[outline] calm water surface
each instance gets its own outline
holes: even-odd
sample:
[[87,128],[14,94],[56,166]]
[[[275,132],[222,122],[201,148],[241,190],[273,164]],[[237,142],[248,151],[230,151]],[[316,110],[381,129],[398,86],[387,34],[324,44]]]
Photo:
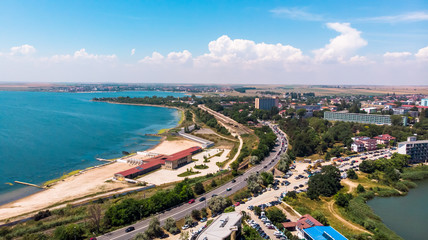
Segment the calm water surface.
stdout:
[[128,96],[133,97],[154,96],[185,96],[180,93],[158,92],[128,92],[106,93],[58,93],[36,92],[0,92],[0,204],[22,197],[35,192],[33,188],[7,184],[16,180],[38,184],[59,177],[65,173],[75,170],[101,164],[96,158],[111,158],[120,157],[123,151],[133,152],[150,148],[159,142],[160,138],[144,135],[156,133],[161,129],[175,127],[180,117],[177,110],[157,107],[135,106],[112,104],[89,101],[95,97],[107,97]]
[[414,189],[411,189],[407,196],[401,197],[376,198],[368,202],[368,205],[373,209],[376,214],[380,216],[385,224],[404,239],[409,240],[417,240],[428,239],[428,180],[417,182],[418,186]]

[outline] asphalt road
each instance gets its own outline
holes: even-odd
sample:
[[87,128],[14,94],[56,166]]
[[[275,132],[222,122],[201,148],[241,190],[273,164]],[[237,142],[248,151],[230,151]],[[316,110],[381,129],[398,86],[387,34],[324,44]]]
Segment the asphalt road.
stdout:
[[[279,155],[287,149],[281,149],[283,136],[281,136],[282,132],[278,132],[277,135],[280,141],[278,145],[273,149],[268,157],[266,157],[262,163],[250,169],[240,176],[235,178],[236,182],[235,183],[229,182],[212,191],[200,196],[196,199],[195,203],[191,204],[185,203],[155,216],[159,218],[162,226],[167,218],[171,217],[177,220],[184,218],[187,215],[194,209],[201,209],[207,206],[207,200],[209,200],[213,194],[217,194],[219,196],[228,196],[236,192],[245,187],[247,183],[244,179],[248,177],[251,173],[267,171],[273,168],[279,160]],[[107,240],[125,240],[132,239],[137,234],[145,231],[149,224],[150,218],[146,219],[98,237],[96,239]],[[130,226],[136,227],[134,231],[127,233],[124,230]],[[206,197],[205,201],[201,202],[198,200],[202,197]],[[231,191],[227,191],[226,188],[231,188]]]

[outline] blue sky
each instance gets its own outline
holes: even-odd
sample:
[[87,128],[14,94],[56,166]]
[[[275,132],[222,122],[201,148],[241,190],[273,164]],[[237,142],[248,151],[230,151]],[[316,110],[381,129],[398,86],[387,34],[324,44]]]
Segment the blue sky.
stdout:
[[[347,50],[333,56],[343,62],[353,56],[366,57],[378,63],[380,58],[387,52],[409,53],[414,54],[428,46],[428,1],[395,1],[391,0],[377,1],[364,0],[352,1],[227,1],[220,0],[206,1],[164,1],[158,0],[134,1],[18,1],[2,0],[0,4],[0,52],[10,60],[13,51],[11,48],[26,45],[31,46],[32,64],[21,57],[13,67],[19,70],[19,64],[35,71],[41,66],[34,66],[36,59],[43,59],[58,55],[71,55],[82,48],[92,56],[107,56],[114,55],[116,68],[120,69],[116,74],[128,71],[122,65],[135,64],[155,52],[165,57],[172,52],[189,51],[193,58],[211,53],[207,45],[225,35],[232,39],[243,39],[259,43],[288,45],[300,50],[305,57],[316,58],[314,51],[326,47],[330,40],[338,36],[338,26],[332,28],[329,23],[348,24],[363,41]],[[246,75],[235,72],[224,77],[238,78],[237,82],[242,82]],[[142,70],[133,73],[129,81],[139,81],[139,75],[146,76]],[[90,73],[94,81],[104,81],[102,77],[96,78],[95,73]],[[37,80],[58,81],[41,75]],[[186,70],[182,78],[184,82],[187,74],[191,75],[192,71]],[[20,80],[31,81],[27,76],[8,81]],[[76,68],[75,63],[68,63],[70,67],[63,70]],[[155,72],[151,72],[149,81],[154,81]],[[357,40],[351,36],[344,41]],[[27,55],[28,51],[20,51],[21,55]],[[162,81],[168,81],[168,76],[163,76]],[[299,80],[297,76],[293,75],[293,81]],[[414,84],[421,84],[421,78]],[[174,66],[179,71],[183,71],[178,66]],[[106,81],[118,81],[112,78]],[[8,78],[14,74],[7,73]],[[406,54],[395,54],[400,57]],[[223,69],[225,73],[231,70]],[[277,77],[273,82],[279,82]],[[102,68],[98,62],[97,67]]]

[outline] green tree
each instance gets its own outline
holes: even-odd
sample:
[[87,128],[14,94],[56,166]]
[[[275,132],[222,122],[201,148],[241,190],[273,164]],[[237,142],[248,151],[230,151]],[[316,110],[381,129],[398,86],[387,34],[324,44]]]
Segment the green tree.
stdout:
[[339,193],[339,195],[338,193],[336,197],[336,201],[335,203],[339,206],[344,207],[348,207],[349,203],[349,202],[352,198],[352,195],[351,194],[347,194]]
[[365,190],[364,186],[363,186],[360,184],[358,184],[357,189],[356,189],[358,193],[362,193],[366,191]]
[[193,224],[193,220],[191,216],[189,215],[188,214],[185,218],[185,225],[192,226]]
[[230,206],[224,209],[224,213],[234,212],[235,210],[235,206]]
[[347,176],[349,179],[353,179],[354,180],[358,179],[358,176],[353,169],[349,169],[347,172]]
[[281,210],[276,207],[270,207],[270,208],[266,210],[266,215],[270,221],[275,224],[284,222],[287,220],[286,216]]
[[221,212],[227,207],[231,205],[231,201],[221,196],[217,196],[212,198],[208,201],[208,206],[212,212],[217,213]]
[[60,226],[55,229],[54,234],[55,239],[62,240],[71,240],[78,239],[76,240],[84,239],[84,231],[80,225],[76,224],[71,224],[64,226]]
[[213,180],[212,180],[210,185],[212,185],[210,186],[214,188],[218,185],[217,184],[215,180],[214,178]]
[[255,215],[260,216],[260,215],[262,211],[260,207],[258,206],[254,206],[254,211]]
[[166,219],[165,224],[163,228],[169,232],[173,234],[177,233],[178,228],[177,230],[176,220],[175,222],[174,218],[170,217]]
[[324,166],[319,174],[316,174],[309,179],[308,183],[308,187],[307,196],[311,199],[318,199],[319,195],[330,197],[337,193],[342,187],[340,183],[340,171],[335,167],[330,165],[328,166]]
[[147,235],[152,238],[156,238],[162,236],[164,233],[160,225],[160,221],[159,220],[157,217],[153,217],[150,221],[148,228],[146,231]]
[[192,218],[196,220],[200,220],[201,218],[201,214],[199,210],[193,209],[195,210],[192,210],[191,214]]
[[402,119],[403,121],[402,116],[398,115],[392,115],[391,118],[391,122],[393,126],[402,126],[403,124]]
[[199,195],[205,193],[205,190],[203,184],[201,182],[197,182],[194,187],[194,192]]
[[320,211],[318,210],[316,210],[312,212],[311,215],[313,217],[318,221],[325,226],[329,226],[328,220],[327,219],[324,214]]

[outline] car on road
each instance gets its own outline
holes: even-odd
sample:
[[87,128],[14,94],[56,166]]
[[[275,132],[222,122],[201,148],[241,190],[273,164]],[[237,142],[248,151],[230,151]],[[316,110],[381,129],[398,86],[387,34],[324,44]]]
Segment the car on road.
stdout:
[[204,197],[202,197],[198,200],[201,202],[206,200],[206,198]]
[[136,229],[132,226],[131,226],[127,228],[126,228],[125,232],[127,232],[127,233],[135,230]]
[[211,198],[212,197],[215,197],[219,195],[215,194],[212,194]]
[[233,178],[231,182],[234,183],[237,181],[234,179]]
[[227,188],[226,191],[231,191],[233,189],[231,188]]
[[195,199],[191,199],[187,202],[190,204],[194,203],[195,201]]
[[267,168],[266,164],[264,167],[265,168]]

